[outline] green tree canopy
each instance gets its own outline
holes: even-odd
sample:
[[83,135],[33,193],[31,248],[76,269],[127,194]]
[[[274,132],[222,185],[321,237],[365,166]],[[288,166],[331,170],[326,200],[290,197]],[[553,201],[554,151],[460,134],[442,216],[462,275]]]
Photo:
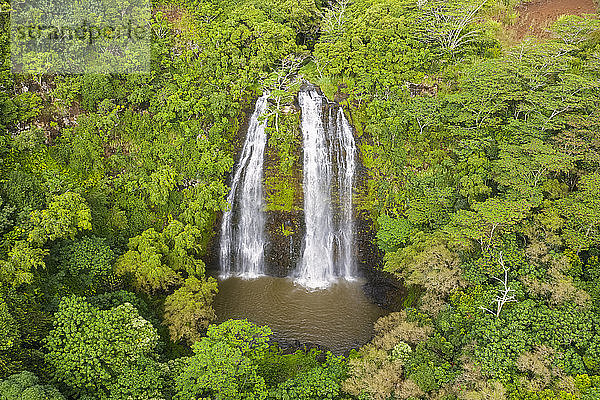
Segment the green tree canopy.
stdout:
[[81,297],[66,297],[61,302],[55,317],[54,328],[49,334],[46,340],[47,353],[45,357],[55,379],[69,386],[77,393],[105,393],[112,384],[138,360],[145,357],[152,357],[158,343],[158,335],[156,329],[147,321],[141,317],[133,306],[128,303],[106,310],[101,310],[93,306]]

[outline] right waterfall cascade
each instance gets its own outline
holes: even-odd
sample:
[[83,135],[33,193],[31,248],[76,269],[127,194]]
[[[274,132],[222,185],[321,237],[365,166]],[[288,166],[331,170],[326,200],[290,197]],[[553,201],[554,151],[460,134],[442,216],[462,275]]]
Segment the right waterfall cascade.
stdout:
[[[303,142],[303,192],[304,236],[300,259],[291,275],[295,282],[309,289],[323,289],[340,279],[353,280],[357,275],[357,265],[354,248],[353,194],[356,170],[357,151],[352,129],[340,106],[332,106],[327,98],[313,88],[299,91],[298,99],[301,110],[301,127]],[[243,278],[255,278],[266,274],[264,252],[268,244],[264,242],[265,216],[262,182],[266,138],[264,121],[260,122],[260,115],[268,112],[266,93],[258,101],[251,119],[243,148],[242,156],[234,175],[228,201],[231,209],[225,213],[221,231],[221,276],[239,276]],[[232,216],[237,216],[235,224]]]
[[333,108],[329,108],[326,120],[323,114],[323,103],[329,100],[313,89],[299,92],[299,102],[301,109],[301,127],[303,138],[303,176],[305,235],[302,256],[294,277],[296,282],[306,287],[315,289],[327,287],[341,277],[350,281],[356,277],[356,262],[354,254],[353,190],[356,170],[356,147],[351,127],[340,106],[335,113]]

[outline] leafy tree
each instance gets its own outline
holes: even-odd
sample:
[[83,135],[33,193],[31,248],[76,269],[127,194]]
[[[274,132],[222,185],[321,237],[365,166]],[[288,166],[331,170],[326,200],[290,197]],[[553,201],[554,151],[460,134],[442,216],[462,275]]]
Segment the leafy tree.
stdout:
[[525,219],[529,212],[531,207],[526,201],[497,198],[491,198],[483,202],[473,205],[474,211],[459,210],[453,217],[452,225],[447,228],[449,233],[459,241],[466,239],[473,241],[479,244],[481,250],[488,250],[496,245],[500,236],[508,231],[518,223]]
[[147,321],[138,315],[138,311],[128,303],[106,310],[101,310],[79,297],[66,297],[61,302],[55,317],[54,328],[49,334],[46,340],[47,353],[45,358],[52,371],[54,378],[72,388],[76,393],[105,393],[133,363],[145,357],[152,357],[158,342],[158,335],[155,328]]
[[0,383],[0,395],[3,400],[64,400],[65,398],[57,389],[49,385],[45,385],[41,384],[38,377],[34,374],[28,371],[24,371],[18,374],[12,375]]
[[31,370],[38,370],[43,363],[43,355],[39,350],[45,336],[51,327],[51,315],[41,309],[34,296],[20,293],[13,288],[5,285],[0,288],[0,337],[2,344],[0,348],[0,377],[5,378],[10,375],[26,369]]
[[395,252],[387,252],[385,258],[385,270],[392,272],[403,279],[404,284],[408,286],[416,286],[427,290],[421,297],[421,308],[433,314],[437,314],[443,307],[446,300],[452,293],[465,285],[461,271],[459,267],[460,261],[458,255],[449,249],[446,242],[438,238],[429,238],[417,241],[413,244]]
[[33,276],[33,272],[37,269],[41,269],[45,267],[44,257],[48,254],[48,250],[34,247],[25,241],[17,241],[8,253],[7,260],[0,260],[0,276],[2,281],[11,285],[18,286],[22,284],[31,283]]
[[172,286],[183,283],[182,272],[202,277],[204,273],[204,265],[202,261],[196,258],[200,250],[199,243],[202,234],[199,229],[191,225],[186,225],[173,219],[160,234],[152,228],[129,240],[129,250],[117,260],[116,271],[120,274],[132,274],[134,285],[139,289],[150,293],[162,289],[167,289]]
[[477,15],[482,8],[486,5],[487,1],[467,1],[461,2],[451,1],[447,2],[437,1],[432,1],[423,4],[424,16],[423,21],[426,26],[426,36],[428,40],[439,43],[440,48],[444,52],[448,52],[454,56],[460,54],[462,48],[479,39],[480,30],[476,28]]
[[560,214],[564,216],[564,224],[562,232],[567,244],[577,252],[592,247],[597,247],[600,243],[600,229],[599,222],[600,203],[598,199],[600,198],[600,175],[597,173],[585,175],[580,182],[581,187],[579,191],[573,195],[558,202],[557,209]]
[[116,98],[115,82],[105,75],[97,74],[86,74],[82,76],[82,86],[81,90],[82,96],[82,106],[89,111],[91,111],[95,109],[99,103],[105,99]]
[[[72,192],[68,192],[54,197],[45,210],[34,210],[31,214],[31,227],[28,231],[27,240],[13,240],[12,249],[8,252],[6,260],[0,260],[1,269],[0,274],[4,281],[17,286],[26,283],[30,283],[33,277],[33,272],[37,269],[43,269],[46,265],[44,259],[49,251],[41,247],[47,242],[67,238],[74,239],[75,235],[82,230],[91,229],[91,221],[90,210],[81,195]],[[16,239],[20,239],[27,230],[20,228],[14,231]]]
[[[542,201],[539,197],[543,184],[548,178],[549,173],[553,173],[556,175],[562,173],[567,173],[574,168],[574,159],[570,156],[557,151],[552,145],[544,143],[538,139],[521,146],[515,145],[501,145],[500,150],[499,159],[496,164],[499,171],[499,176],[495,179],[501,184],[507,186],[513,189],[519,197],[532,199],[538,196],[537,205]],[[535,199],[532,203],[535,205]]]
[[75,235],[82,230],[91,230],[91,217],[90,210],[82,196],[74,192],[67,192],[61,195],[55,196],[49,204],[47,209],[39,211],[34,211],[31,216],[33,228],[29,233],[28,240],[36,245],[42,245],[47,242],[61,238],[69,238],[73,239]]
[[164,365],[151,358],[141,357],[135,361],[125,364],[114,382],[108,386],[109,395],[106,399],[115,400],[122,400],[126,399],[137,400],[165,400],[169,398],[167,394],[171,391],[168,388],[168,368]]
[[86,236],[69,244],[63,249],[61,249],[63,259],[60,268],[64,270],[73,278],[87,287],[92,287],[97,285],[109,277],[112,272],[112,265],[115,255],[110,246],[107,245],[105,239],[93,236],[90,237]]
[[392,252],[407,244],[412,240],[413,228],[411,223],[406,218],[394,219],[386,215],[381,215],[378,219],[379,228],[377,232],[378,244],[379,247],[386,252]]
[[219,325],[209,327],[206,337],[195,343],[192,347],[194,355],[185,360],[181,373],[176,376],[177,393],[175,397],[182,400],[203,397],[211,397],[217,399],[265,399],[267,395],[265,381],[258,373],[258,366],[255,362],[262,357],[268,346],[268,340],[271,332],[268,327],[260,327],[243,320],[230,320]]
[[305,372],[299,374],[295,377],[287,380],[281,384],[269,394],[269,398],[278,399],[297,399],[301,400],[332,399],[338,399],[341,395],[341,381],[346,377],[346,366],[344,360],[329,353],[326,361],[323,365],[319,365]]
[[183,285],[172,294],[165,299],[164,312],[164,317],[169,329],[172,341],[177,341],[182,339],[186,339],[191,342],[199,340],[201,332],[209,326],[207,325],[217,317],[211,305],[214,297],[217,292],[217,282],[212,278],[205,280],[201,280],[194,276],[190,276],[185,281]]
[[371,342],[361,348],[358,353],[348,360],[349,375],[343,384],[344,391],[359,398],[363,397],[381,400],[387,399],[393,396],[410,398],[411,396],[418,397],[424,393],[412,379],[408,379],[404,372],[405,364],[403,360],[392,355],[397,346],[408,344],[411,348],[420,342],[426,340],[433,330],[425,321],[416,321],[405,311],[397,313],[392,313],[378,320],[375,326],[375,336]]

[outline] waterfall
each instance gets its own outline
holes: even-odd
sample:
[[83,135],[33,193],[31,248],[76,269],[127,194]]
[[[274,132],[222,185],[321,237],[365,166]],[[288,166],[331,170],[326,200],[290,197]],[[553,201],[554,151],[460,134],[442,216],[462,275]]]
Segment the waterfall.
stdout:
[[352,279],[356,274],[356,266],[355,259],[353,255],[354,224],[352,211],[353,201],[353,191],[356,166],[355,160],[356,148],[352,129],[341,107],[337,111],[336,130],[336,138],[338,142],[338,184],[340,211],[339,233],[340,243],[340,259],[342,268],[339,274],[347,279]]
[[323,124],[322,109],[322,97],[315,91],[304,91],[299,93],[299,101],[301,108],[301,128],[303,136],[303,181],[305,225],[305,239],[303,255],[299,267],[297,281],[304,286],[314,288],[327,287],[335,278],[333,251],[334,247],[333,217],[331,201],[332,161],[327,146]]
[[265,131],[267,120],[259,118],[266,112],[268,93],[262,95],[257,101],[249,123],[239,162],[235,170],[230,191],[227,198],[229,209],[224,213],[221,227],[220,248],[221,275],[225,277],[233,275],[245,278],[255,278],[264,274],[265,224],[263,186],[263,165],[265,149],[267,138]]
[[327,130],[323,123],[323,103],[326,99],[314,90],[299,92],[299,101],[301,108],[301,127],[304,143],[303,178],[305,226],[305,234],[303,254],[296,273],[296,281],[303,286],[311,288],[324,288],[339,278],[351,279],[356,275],[353,248],[354,228],[352,214],[352,193],[356,166],[355,159],[356,148],[351,127],[345,117],[342,109],[338,108],[335,118],[330,107],[327,121]]

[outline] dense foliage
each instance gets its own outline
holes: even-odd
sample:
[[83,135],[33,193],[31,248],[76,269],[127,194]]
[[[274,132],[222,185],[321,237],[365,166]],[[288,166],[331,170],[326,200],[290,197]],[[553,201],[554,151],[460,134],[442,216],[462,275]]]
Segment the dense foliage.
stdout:
[[[509,45],[501,41],[504,26],[496,16],[512,14],[516,1],[434,0],[282,0],[183,0],[153,5],[151,71],[146,74],[30,75],[11,73],[8,12],[0,14],[0,399],[163,400],[232,399],[438,399],[591,400],[600,398],[600,23],[596,17],[562,16],[551,28],[550,38]],[[261,91],[270,90],[268,168],[265,181],[268,210],[292,212],[299,208],[299,117],[293,99],[304,79],[318,85],[327,96],[342,103],[356,129],[361,161],[368,176],[356,196],[359,212],[371,221],[384,261],[380,267],[407,286],[406,309],[378,320],[373,341],[343,358],[316,350],[282,351],[272,342],[270,329],[241,320],[216,324],[212,301],[219,288],[204,264],[228,190],[226,183],[239,147],[244,117]]]

